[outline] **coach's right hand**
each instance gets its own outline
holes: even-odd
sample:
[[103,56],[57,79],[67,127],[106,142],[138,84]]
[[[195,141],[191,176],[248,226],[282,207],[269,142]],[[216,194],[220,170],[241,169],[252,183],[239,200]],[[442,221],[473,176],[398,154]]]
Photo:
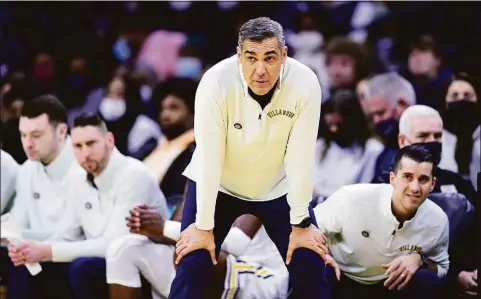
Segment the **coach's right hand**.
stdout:
[[180,238],[176,245],[176,250],[177,258],[174,264],[178,265],[181,259],[188,254],[193,251],[201,249],[205,249],[209,251],[213,264],[216,265],[217,263],[215,255],[215,244],[213,232],[212,230],[207,231],[198,229],[193,222],[188,228],[181,233]]
[[312,223],[309,227],[305,228],[292,227],[292,231],[290,235],[288,249],[286,258],[286,262],[287,266],[290,263],[294,250],[298,248],[306,248],[310,249],[319,254],[324,261],[327,262],[326,257],[326,253],[328,253],[327,243],[327,239]]

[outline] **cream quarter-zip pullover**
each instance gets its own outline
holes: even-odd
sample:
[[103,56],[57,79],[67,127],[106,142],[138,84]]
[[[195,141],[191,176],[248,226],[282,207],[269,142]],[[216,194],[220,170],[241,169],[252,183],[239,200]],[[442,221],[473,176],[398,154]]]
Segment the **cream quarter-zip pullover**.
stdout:
[[197,205],[196,226],[200,229],[208,230],[213,228],[216,198],[219,191],[250,201],[263,201],[272,200],[287,194],[287,199],[291,209],[291,224],[298,224],[308,215],[308,206],[312,196],[315,146],[320,115],[321,97],[321,90],[317,77],[310,68],[291,58],[287,59],[281,70],[281,75],[270,103],[262,110],[258,102],[250,97],[237,55],[220,62],[207,71],[200,82],[196,95],[195,112],[195,131],[196,147],[193,157],[184,174],[197,183]]

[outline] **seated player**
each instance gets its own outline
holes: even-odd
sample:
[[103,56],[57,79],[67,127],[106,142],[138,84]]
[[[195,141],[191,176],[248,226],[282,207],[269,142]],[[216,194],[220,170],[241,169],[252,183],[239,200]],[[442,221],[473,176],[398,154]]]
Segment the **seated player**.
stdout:
[[[181,223],[175,220],[164,220],[155,210],[145,206],[138,206],[131,210],[131,216],[127,220],[127,224],[135,234],[122,237],[113,242],[107,253],[107,280],[110,285],[110,299],[128,299],[141,298],[141,274],[152,285],[153,293],[158,296],[168,297],[171,284],[175,276],[175,243],[180,235],[180,227]],[[243,215],[237,219],[224,242],[205,295],[208,298],[279,299],[287,297],[288,279],[288,272],[283,261],[276,248],[258,219],[251,215]],[[181,218],[174,214],[173,219]]]
[[[70,283],[74,298],[87,298],[91,299],[108,297],[108,289],[105,279],[105,255],[108,247],[115,238],[130,233],[124,222],[132,206],[139,203],[153,205],[164,218],[168,216],[166,201],[155,180],[140,161],[124,156],[114,147],[114,135],[107,130],[105,123],[96,115],[81,115],[75,119],[72,131],[72,142],[77,160],[84,169],[79,169],[70,180],[67,213],[60,224],[58,232],[51,238],[44,242],[25,241],[18,245],[9,247],[10,256],[16,267],[28,263],[42,262],[44,270],[34,278],[28,299],[38,295],[42,298],[72,298],[69,291],[60,294],[58,285]],[[22,287],[29,286],[30,279],[21,283]],[[44,263],[50,261],[54,263]]]

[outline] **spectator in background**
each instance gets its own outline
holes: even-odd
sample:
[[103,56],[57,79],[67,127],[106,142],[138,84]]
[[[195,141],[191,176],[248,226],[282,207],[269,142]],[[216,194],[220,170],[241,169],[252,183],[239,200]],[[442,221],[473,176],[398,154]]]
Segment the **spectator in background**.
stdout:
[[416,94],[417,103],[427,105],[439,110],[442,103],[444,89],[452,74],[452,70],[443,64],[440,50],[438,45],[433,37],[429,35],[423,35],[412,44],[408,59],[408,70],[403,74],[412,84]]
[[153,137],[160,138],[160,131],[157,125],[151,119],[144,115],[144,107],[140,93],[140,87],[130,79],[128,75],[122,76],[115,76],[111,79],[103,97],[99,104],[98,109],[99,114],[103,117],[109,129],[116,136],[116,146],[119,151],[124,154],[129,155],[136,152],[147,140]]
[[94,87],[92,78],[93,76],[90,66],[85,55],[79,53],[73,55],[68,59],[66,67],[63,71],[62,76],[60,80],[59,93],[62,99],[66,99],[64,104],[69,111],[74,108],[78,108],[84,105],[88,94]]
[[329,79],[326,68],[325,61],[326,57],[324,53],[321,49],[325,42],[324,37],[318,29],[319,27],[317,15],[308,11],[301,14],[299,22],[299,28],[298,32],[286,32],[286,42],[290,48],[294,53],[292,57],[295,59],[311,68],[316,74],[323,89],[323,93],[327,96],[327,92],[329,87]]
[[314,184],[314,196],[322,198],[328,197],[342,186],[357,183],[367,183],[371,181],[374,175],[374,166],[377,158],[383,149],[383,144],[371,137],[367,122],[355,93],[347,89],[339,89],[321,107],[321,138],[317,140],[316,149]]
[[19,122],[21,111],[25,101],[29,99],[30,94],[28,93],[31,91],[24,80],[20,81],[7,82],[4,86],[1,98],[2,122],[1,132],[2,138],[2,149],[9,153],[15,160],[19,164],[23,163],[27,158],[23,149],[19,129]]
[[341,37],[336,37],[329,41],[325,49],[327,73],[329,77],[329,85],[330,93],[339,88],[348,88],[354,91],[358,81],[366,77],[368,74],[366,63],[367,56],[363,47],[359,44],[347,38]]
[[32,87],[36,92],[38,94],[50,94],[48,93],[56,94],[58,85],[57,84],[58,75],[56,72],[56,67],[52,53],[48,51],[40,51],[35,54],[33,61],[32,72],[28,75],[28,79],[31,83]]
[[184,44],[180,50],[179,55],[175,69],[174,76],[181,78],[188,78],[197,81],[201,79],[203,72],[203,63],[198,49],[194,45]]
[[194,133],[193,129],[194,115],[194,101],[198,83],[193,80],[185,78],[173,78],[162,84],[159,85],[154,92],[153,100],[158,108],[158,119],[163,135],[158,142],[155,139],[155,147],[144,160],[147,167],[152,173],[159,183],[161,189],[166,196],[168,198],[174,195],[180,195],[184,194],[186,184],[187,180],[182,173],[190,162],[194,148]]
[[448,87],[445,98],[445,105],[442,111],[445,124],[445,128],[443,146],[443,153],[440,165],[442,167],[459,173],[463,176],[470,179],[473,185],[477,187],[476,178],[477,174],[480,170],[480,129],[479,120],[481,113],[481,106],[478,100],[479,93],[476,89],[474,84],[468,75],[462,73],[454,77]]
[[403,112],[410,106],[416,103],[415,93],[412,86],[406,79],[395,73],[387,73],[375,76],[368,81],[368,96],[363,106],[366,109],[368,118],[374,127],[376,132],[382,140],[385,146],[384,150],[379,156],[375,165],[375,177],[383,171],[391,166],[398,149],[398,134],[399,120]]
[[[476,195],[475,190],[470,181],[465,179],[459,174],[443,168],[438,164],[441,159],[443,146],[443,122],[439,112],[428,106],[422,105],[414,105],[406,109],[402,115],[399,122],[399,129],[398,142],[399,148],[414,144],[423,144],[435,158],[436,162],[436,184],[432,192],[441,193],[461,193],[474,204]],[[382,173],[373,180],[374,183],[388,183],[390,168],[386,168]]]

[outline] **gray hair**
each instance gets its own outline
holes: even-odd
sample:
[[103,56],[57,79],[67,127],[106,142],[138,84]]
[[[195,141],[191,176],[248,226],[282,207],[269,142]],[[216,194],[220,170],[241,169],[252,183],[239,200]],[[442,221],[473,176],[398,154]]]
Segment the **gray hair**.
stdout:
[[416,104],[416,97],[414,89],[410,82],[398,74],[393,72],[394,73],[388,73],[382,74],[375,76],[368,81],[367,98],[370,98],[375,96],[379,96],[386,100],[392,106],[396,106],[399,102],[400,99],[402,99],[410,106]]
[[437,117],[442,123],[442,119],[438,111],[428,106],[424,105],[413,105],[406,109],[402,114],[399,121],[399,133],[405,135],[409,135],[412,129],[411,122],[412,117]]
[[238,46],[242,49],[243,42],[247,39],[259,42],[263,41],[265,39],[274,37],[278,38],[280,50],[285,46],[285,41],[284,32],[282,26],[277,22],[267,17],[259,17],[257,18],[251,19],[242,25],[239,31],[238,42]]

